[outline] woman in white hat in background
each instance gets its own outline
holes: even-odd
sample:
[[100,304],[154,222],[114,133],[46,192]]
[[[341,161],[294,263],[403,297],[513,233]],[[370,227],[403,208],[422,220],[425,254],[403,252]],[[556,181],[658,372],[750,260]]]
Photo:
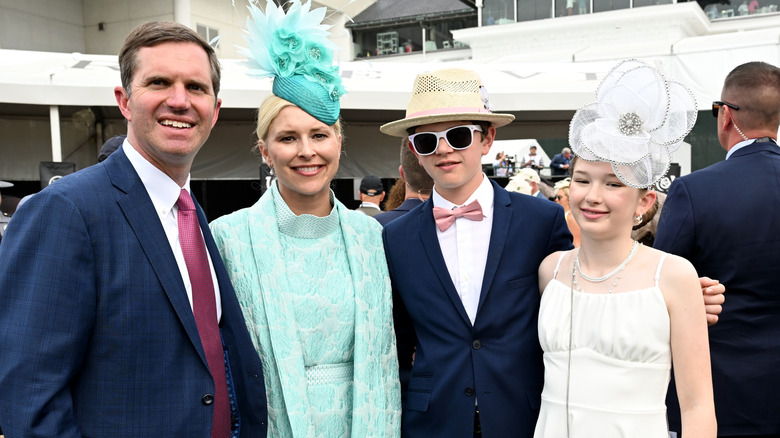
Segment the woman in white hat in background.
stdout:
[[577,223],[571,213],[570,198],[570,190],[571,178],[568,177],[557,182],[554,186],[555,193],[554,197],[554,201],[562,206],[564,210],[566,223],[569,230],[573,237],[573,243],[574,247],[579,247],[581,238],[580,233],[580,229]]

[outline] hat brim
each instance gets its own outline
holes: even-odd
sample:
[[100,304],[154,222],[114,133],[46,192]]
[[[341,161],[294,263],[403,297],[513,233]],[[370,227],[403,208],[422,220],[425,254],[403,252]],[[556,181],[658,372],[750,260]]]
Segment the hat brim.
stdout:
[[380,131],[385,134],[397,137],[405,137],[409,135],[407,131],[410,128],[436,123],[454,121],[482,121],[491,123],[496,128],[508,125],[516,118],[513,114],[493,113],[481,113],[463,112],[460,113],[434,114],[402,119],[380,126]]
[[15,185],[12,183],[4,181],[0,181],[0,188],[7,188],[12,187]]

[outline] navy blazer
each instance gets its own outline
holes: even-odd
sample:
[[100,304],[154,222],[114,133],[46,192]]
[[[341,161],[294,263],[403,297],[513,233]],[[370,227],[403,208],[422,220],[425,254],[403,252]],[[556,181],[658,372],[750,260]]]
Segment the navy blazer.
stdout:
[[[210,437],[213,405],[205,395],[214,393],[214,386],[181,275],[156,211],[146,189],[121,148],[103,162],[63,178],[29,200],[12,219],[0,249],[0,421],[7,436],[46,437]],[[240,308],[200,206],[196,206],[199,220],[218,279],[222,304],[221,328],[240,417],[241,437],[266,437],[267,417],[261,361],[252,344]]]
[[551,161],[550,165],[551,169],[551,174],[555,176],[556,175],[568,175],[568,169],[563,169],[561,166],[568,164],[570,164],[570,160],[565,158],[562,154],[556,154]]
[[404,215],[419,205],[420,205],[424,202],[419,199],[416,198],[406,199],[403,203],[393,210],[381,213],[373,216],[382,226],[386,225],[391,221],[400,217]]
[[[684,257],[694,265],[700,275],[717,279],[726,286],[726,300],[718,323],[709,328],[714,393],[719,435],[757,435],[780,434],[780,290],[780,235],[777,230],[780,213],[780,148],[773,142],[753,143],[734,152],[729,159],[675,180],[671,186],[662,211],[654,247]],[[667,400],[671,430],[680,430],[680,412],[673,384]]]
[[566,226],[562,207],[546,200],[506,191],[494,182],[494,213],[486,269],[475,322],[472,326],[450,277],[438,241],[431,200],[385,226],[383,234],[394,294],[394,311],[399,348],[399,362],[410,361],[413,346],[417,346],[414,364],[403,407],[402,434],[406,437],[427,437],[472,438],[475,404],[478,399],[483,434],[489,437],[532,437],[539,410],[544,376],[542,354],[537,335],[537,321],[540,296],[538,285],[538,268],[543,259],[552,252],[571,248],[571,236]]

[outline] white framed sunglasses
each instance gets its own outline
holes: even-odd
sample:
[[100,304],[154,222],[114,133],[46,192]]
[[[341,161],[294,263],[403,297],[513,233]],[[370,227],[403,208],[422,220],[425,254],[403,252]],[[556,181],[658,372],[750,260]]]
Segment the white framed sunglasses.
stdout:
[[440,138],[444,138],[450,147],[455,150],[464,150],[471,146],[473,142],[474,131],[484,132],[479,125],[459,125],[440,132],[422,132],[409,135],[409,140],[414,148],[418,155],[431,155],[437,150]]

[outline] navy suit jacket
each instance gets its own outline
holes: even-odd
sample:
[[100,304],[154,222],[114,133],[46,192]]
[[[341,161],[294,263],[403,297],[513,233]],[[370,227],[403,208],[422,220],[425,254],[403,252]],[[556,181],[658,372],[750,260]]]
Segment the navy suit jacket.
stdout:
[[551,175],[568,175],[568,169],[561,168],[562,165],[570,164],[570,160],[565,158],[562,154],[556,154],[551,161],[550,165],[551,169]]
[[419,205],[420,205],[424,202],[419,199],[416,198],[406,199],[403,203],[393,210],[381,213],[373,216],[382,226],[386,225],[391,221],[400,217],[404,215]]
[[[773,142],[753,143],[734,152],[729,159],[675,180],[671,186],[662,211],[654,247],[684,257],[694,265],[700,275],[717,279],[726,286],[726,300],[718,323],[709,328],[714,393],[719,435],[753,435],[780,434],[780,278],[780,235],[777,230],[780,213],[780,148]],[[673,384],[667,400],[671,430],[679,430],[680,416],[675,389]]]
[[[180,272],[158,216],[144,186],[121,148],[103,162],[66,177],[32,197],[12,219],[0,249],[0,420],[7,437],[210,437],[213,407],[206,395],[215,393],[213,383]],[[199,222],[218,277],[222,307],[221,327],[240,418],[241,437],[266,437],[267,417],[261,361],[252,344],[240,308],[202,211],[197,205]]]
[[494,183],[494,214],[486,268],[475,322],[472,326],[448,272],[438,241],[431,200],[386,226],[383,234],[394,294],[394,312],[399,348],[399,362],[410,361],[413,346],[417,345],[414,364],[403,407],[402,434],[406,437],[427,437],[472,438],[475,404],[478,399],[483,434],[489,437],[532,437],[540,406],[544,372],[541,349],[538,342],[537,323],[540,294],[538,286],[538,268],[543,259],[552,252],[571,248],[571,237],[565,223],[563,209],[557,204],[530,196],[508,192]]

